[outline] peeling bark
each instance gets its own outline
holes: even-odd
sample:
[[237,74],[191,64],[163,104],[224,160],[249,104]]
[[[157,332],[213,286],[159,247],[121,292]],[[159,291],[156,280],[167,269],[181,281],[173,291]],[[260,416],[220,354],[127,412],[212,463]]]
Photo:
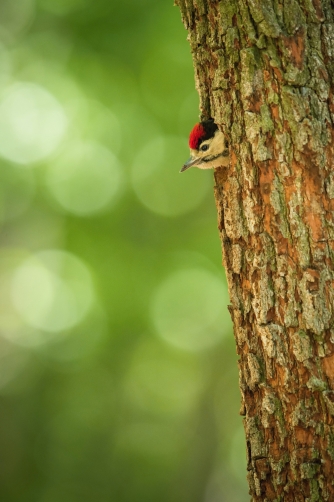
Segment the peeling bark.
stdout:
[[215,192],[224,263],[227,275],[240,371],[240,384],[248,457],[248,479],[252,501],[334,501],[334,216],[334,8],[329,0],[188,0],[176,0],[189,33],[202,119],[213,118],[229,139],[231,147],[230,167],[215,169]]

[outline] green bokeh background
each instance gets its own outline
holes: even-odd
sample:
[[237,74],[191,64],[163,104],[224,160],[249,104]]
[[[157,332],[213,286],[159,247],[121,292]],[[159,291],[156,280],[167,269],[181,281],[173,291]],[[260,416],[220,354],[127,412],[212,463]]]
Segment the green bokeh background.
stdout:
[[1,219],[0,282],[0,409],[1,501],[6,502],[157,502],[241,502],[248,501],[243,430],[239,410],[237,359],[227,306],[228,298],[216,221],[212,173],[193,169],[181,175],[178,171],[188,156],[187,135],[198,118],[198,99],[194,86],[191,56],[178,9],[166,0],[15,0],[0,1],[0,215]]

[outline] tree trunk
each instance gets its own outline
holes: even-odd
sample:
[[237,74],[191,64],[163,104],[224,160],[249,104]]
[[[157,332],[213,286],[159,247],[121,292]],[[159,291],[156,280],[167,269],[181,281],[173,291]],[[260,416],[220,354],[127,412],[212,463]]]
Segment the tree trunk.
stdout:
[[215,193],[224,261],[228,282],[240,370],[240,383],[248,457],[248,478],[252,501],[334,501],[334,192],[333,122],[334,118],[334,9],[328,0],[254,0],[176,0],[189,33],[202,119],[212,117],[229,139],[231,148],[230,167],[215,169]]

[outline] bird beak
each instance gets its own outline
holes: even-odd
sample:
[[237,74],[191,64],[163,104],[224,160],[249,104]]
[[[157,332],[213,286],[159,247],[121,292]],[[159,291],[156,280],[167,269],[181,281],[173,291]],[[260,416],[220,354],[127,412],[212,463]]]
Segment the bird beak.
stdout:
[[187,161],[183,166],[180,171],[181,172],[183,172],[193,166],[197,164],[199,159],[198,158],[190,157]]

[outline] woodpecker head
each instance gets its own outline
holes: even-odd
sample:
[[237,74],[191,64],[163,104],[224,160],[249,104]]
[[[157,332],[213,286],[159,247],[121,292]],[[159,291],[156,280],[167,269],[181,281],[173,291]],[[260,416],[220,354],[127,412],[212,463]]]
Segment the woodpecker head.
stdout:
[[223,166],[227,166],[229,163],[229,156],[228,143],[223,133],[218,128],[212,119],[195,124],[189,136],[190,157],[186,163],[183,166],[180,172],[182,172],[193,166],[196,166],[201,169],[208,169]]

